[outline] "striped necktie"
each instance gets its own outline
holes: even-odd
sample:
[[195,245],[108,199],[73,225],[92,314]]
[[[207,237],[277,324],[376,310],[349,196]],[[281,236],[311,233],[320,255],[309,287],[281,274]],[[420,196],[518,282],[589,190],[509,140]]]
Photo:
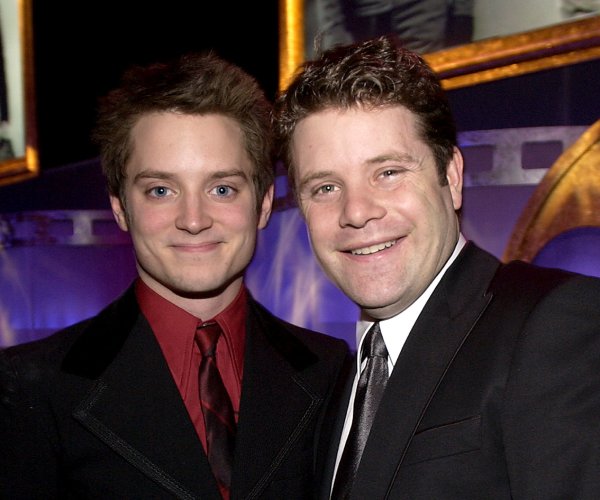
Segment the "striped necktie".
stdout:
[[221,488],[230,489],[236,427],[232,404],[216,364],[216,350],[217,342],[222,332],[217,322],[210,322],[199,326],[196,331],[195,339],[202,355],[199,370],[198,382],[201,407],[204,419],[206,432],[208,460],[214,475]]

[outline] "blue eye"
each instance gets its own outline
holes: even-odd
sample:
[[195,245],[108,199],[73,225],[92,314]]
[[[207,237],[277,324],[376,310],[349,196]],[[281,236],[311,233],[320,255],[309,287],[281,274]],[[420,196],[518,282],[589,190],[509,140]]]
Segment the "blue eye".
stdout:
[[215,187],[210,192],[220,198],[228,198],[234,196],[238,191],[234,187],[227,185],[219,185]]
[[169,194],[169,188],[168,188],[164,186],[158,186],[150,189],[150,194],[151,194],[156,197],[161,198],[159,197],[164,197]]

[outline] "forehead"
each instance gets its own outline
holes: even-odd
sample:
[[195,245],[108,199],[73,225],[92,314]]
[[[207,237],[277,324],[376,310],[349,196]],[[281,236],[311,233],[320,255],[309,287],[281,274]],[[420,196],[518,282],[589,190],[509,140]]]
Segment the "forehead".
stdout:
[[396,153],[409,154],[421,157],[430,150],[420,136],[417,116],[402,106],[392,106],[380,108],[368,109],[357,107],[349,109],[327,109],[310,115],[299,122],[295,130],[291,145],[295,163],[299,167],[322,158],[356,162],[361,158],[365,160],[372,156]]
[[234,142],[239,142],[243,140],[242,129],[237,121],[225,115],[215,113],[205,114],[188,114],[171,111],[172,112],[152,112],[141,115],[132,128],[131,134],[134,141],[148,138],[154,141],[167,142],[174,142],[178,138],[192,138],[199,142],[209,143],[213,140],[220,140],[224,139]]
[[252,164],[245,147],[245,139],[241,127],[234,119],[218,114],[194,115],[170,112],[144,114],[135,124],[131,132],[132,152],[129,163],[129,168],[161,168],[168,169],[197,167],[228,168],[237,167],[252,170]]

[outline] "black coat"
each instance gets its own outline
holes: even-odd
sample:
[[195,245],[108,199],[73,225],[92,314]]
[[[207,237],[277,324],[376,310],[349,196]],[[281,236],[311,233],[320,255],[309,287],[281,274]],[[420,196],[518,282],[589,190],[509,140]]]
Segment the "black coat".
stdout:
[[[0,497],[12,500],[59,498],[95,499],[219,499],[219,494],[206,457],[160,348],[130,288],[124,295],[95,317],[68,328],[46,339],[0,351]],[[324,411],[347,353],[345,342],[300,328],[277,319],[256,302],[250,298],[242,389],[231,492],[231,499],[252,499],[312,498],[315,486],[315,463]]]
[[[396,363],[374,421],[357,474],[352,500],[408,499],[413,500],[468,499],[600,499],[600,280],[518,262],[506,265],[474,245],[468,244],[441,280],[410,333]],[[337,447],[335,438],[326,469],[330,478]],[[329,479],[324,485],[323,497],[327,496]],[[338,433],[344,418],[341,414]]]

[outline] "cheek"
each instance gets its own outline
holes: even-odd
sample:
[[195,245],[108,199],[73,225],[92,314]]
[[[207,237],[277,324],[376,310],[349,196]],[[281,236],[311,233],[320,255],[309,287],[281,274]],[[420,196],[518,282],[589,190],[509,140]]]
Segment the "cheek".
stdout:
[[[312,240],[313,235],[317,237],[321,236],[325,229],[330,223],[328,219],[328,214],[318,210],[313,207],[310,205],[304,208],[303,215],[309,234]],[[331,217],[330,213],[329,217]]]
[[221,222],[224,227],[229,228],[233,231],[241,234],[244,233],[250,233],[254,234],[258,229],[259,219],[254,206],[250,207],[238,207],[230,206],[220,212],[220,215],[214,215],[213,220]]
[[409,210],[422,218],[432,219],[431,222],[442,217],[447,210],[447,197],[441,189],[437,186],[422,185],[413,188],[412,195],[407,201],[409,204]]
[[145,210],[140,212],[132,211],[129,214],[129,219],[130,231],[147,235],[151,237],[152,235],[173,224],[173,217],[163,210]]
[[320,261],[328,258],[336,247],[336,238],[338,233],[331,229],[330,225],[324,223],[322,219],[317,218],[310,223],[307,222],[307,226],[310,246]]

